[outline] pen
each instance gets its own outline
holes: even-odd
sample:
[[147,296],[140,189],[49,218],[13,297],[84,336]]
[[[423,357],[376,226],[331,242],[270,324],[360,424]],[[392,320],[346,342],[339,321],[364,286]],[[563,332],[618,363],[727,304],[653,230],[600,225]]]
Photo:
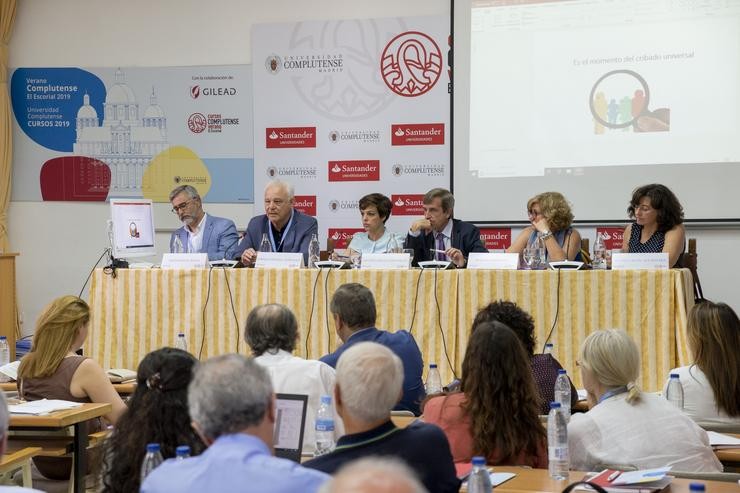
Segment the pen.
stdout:
[[621,471],[616,471],[609,475],[606,481],[611,482],[617,478],[621,473]]
[[433,252],[445,254],[446,252],[445,250],[433,249],[430,250]]

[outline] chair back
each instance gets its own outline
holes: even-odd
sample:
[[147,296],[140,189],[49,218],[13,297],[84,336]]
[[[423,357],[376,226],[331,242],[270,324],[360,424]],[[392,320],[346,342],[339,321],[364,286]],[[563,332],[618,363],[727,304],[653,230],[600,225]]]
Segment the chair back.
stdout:
[[582,238],[581,241],[580,256],[581,256],[580,260],[586,264],[591,264],[592,260],[590,256],[589,239],[587,238]]
[[695,238],[688,238],[688,250],[681,254],[676,266],[689,269],[692,275],[694,296],[695,302],[699,302],[705,300],[697,270],[697,260],[698,258]]

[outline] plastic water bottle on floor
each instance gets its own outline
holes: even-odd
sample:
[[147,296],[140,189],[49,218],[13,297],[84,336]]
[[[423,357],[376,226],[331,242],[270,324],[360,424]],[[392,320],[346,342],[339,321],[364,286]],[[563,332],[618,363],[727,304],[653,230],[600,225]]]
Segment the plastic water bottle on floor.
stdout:
[[554,400],[560,403],[566,422],[569,421],[571,413],[571,385],[565,369],[558,369],[558,376],[555,383],[554,390]]
[[334,416],[331,404],[331,396],[323,395],[321,398],[321,402],[316,414],[315,427],[315,446],[314,455],[317,456],[330,452],[334,447]]
[[548,446],[549,474],[552,479],[563,480],[569,478],[569,459],[567,425],[559,402],[551,402],[547,423]]
[[670,376],[669,382],[666,391],[666,399],[672,404],[680,410],[683,410],[684,404],[684,393],[682,385],[678,374],[672,373]]
[[484,457],[478,456],[472,457],[472,471],[469,476],[467,488],[468,493],[490,493],[492,490],[492,485],[489,472],[486,467],[486,461]]
[[183,460],[189,457],[190,457],[190,447],[187,445],[181,445],[176,448],[176,460]]
[[184,351],[187,351],[187,344],[185,336],[185,334],[181,332],[182,333],[178,333],[175,343],[175,347]]
[[10,350],[8,342],[6,336],[0,336],[0,366],[6,365],[10,363]]
[[544,354],[552,354],[554,346],[553,343],[546,343],[545,345]]
[[157,467],[163,462],[163,459],[160,450],[160,443],[149,443],[147,446],[147,451],[142,463],[140,479],[141,483],[139,484],[143,484],[146,477]]
[[428,395],[437,394],[442,392],[442,388],[441,379],[436,363],[430,363],[429,370],[425,386],[427,396]]

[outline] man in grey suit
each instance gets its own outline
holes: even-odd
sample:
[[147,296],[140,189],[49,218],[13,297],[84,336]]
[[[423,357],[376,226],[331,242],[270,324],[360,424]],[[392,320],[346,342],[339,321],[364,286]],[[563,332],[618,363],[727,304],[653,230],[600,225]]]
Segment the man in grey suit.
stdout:
[[276,179],[267,184],[264,194],[264,202],[265,214],[254,217],[249,222],[246,233],[239,244],[234,254],[234,258],[240,258],[242,264],[246,266],[254,265],[263,235],[267,235],[273,252],[282,252],[303,253],[304,259],[304,264],[308,265],[308,250],[310,239],[318,230],[317,222],[315,218],[304,214],[294,208],[294,188],[288,183]]
[[232,220],[208,215],[203,210],[201,198],[196,189],[189,185],[182,185],[177,187],[170,193],[169,198],[172,205],[172,210],[185,225],[172,233],[170,241],[170,253],[207,253],[209,260],[230,259],[238,241],[236,226]]

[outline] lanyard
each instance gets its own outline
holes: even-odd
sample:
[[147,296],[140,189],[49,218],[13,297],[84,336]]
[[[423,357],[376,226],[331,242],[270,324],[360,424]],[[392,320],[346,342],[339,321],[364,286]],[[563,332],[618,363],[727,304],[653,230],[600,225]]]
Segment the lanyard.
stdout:
[[622,386],[611,390],[609,390],[606,392],[599,398],[598,403],[600,403],[609,398],[614,396],[628,391],[627,387],[626,386]]
[[268,224],[269,236],[273,251],[276,252],[281,251],[284,242],[292,223],[294,215],[294,210],[291,211],[291,216],[282,234],[280,243],[276,246],[271,224],[268,217]]

